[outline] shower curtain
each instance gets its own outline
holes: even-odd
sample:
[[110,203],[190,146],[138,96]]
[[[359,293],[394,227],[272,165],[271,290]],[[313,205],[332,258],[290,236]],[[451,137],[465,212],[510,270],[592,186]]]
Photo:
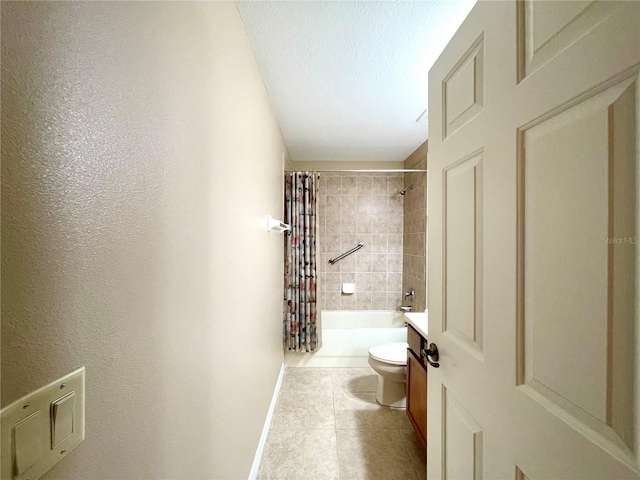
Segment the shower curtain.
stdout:
[[285,350],[313,352],[318,348],[316,294],[316,215],[317,207],[316,198],[319,182],[319,175],[308,172],[292,172],[285,175],[285,222],[291,225],[291,229],[285,236],[284,320],[283,336]]

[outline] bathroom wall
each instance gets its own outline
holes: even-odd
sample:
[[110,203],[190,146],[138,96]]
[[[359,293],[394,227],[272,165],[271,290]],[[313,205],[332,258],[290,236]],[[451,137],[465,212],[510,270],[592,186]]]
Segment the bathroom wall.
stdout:
[[282,213],[284,143],[240,19],[233,2],[8,2],[2,4],[2,406],[80,365],[87,366],[86,440],[43,479],[240,479],[248,476],[283,358],[281,339],[282,277],[282,236],[265,231],[265,215]]
[[[413,306],[414,311],[425,311],[427,303],[426,298],[427,283],[426,276],[426,231],[427,225],[426,202],[426,173],[422,172],[404,173],[404,185],[407,189],[404,201],[403,275],[402,282],[402,291],[406,292],[413,288],[415,292],[414,302],[405,300],[403,304]],[[427,158],[428,142],[425,142],[405,160],[405,169],[427,169]]]
[[[380,173],[322,173],[318,198],[319,234],[319,308],[329,310],[378,310],[395,309],[401,304],[403,237],[403,196],[399,194],[403,187],[403,175]],[[364,243],[364,248],[333,265],[328,265],[328,261],[360,243]],[[342,283],[356,283],[356,294],[346,295],[341,293]]]

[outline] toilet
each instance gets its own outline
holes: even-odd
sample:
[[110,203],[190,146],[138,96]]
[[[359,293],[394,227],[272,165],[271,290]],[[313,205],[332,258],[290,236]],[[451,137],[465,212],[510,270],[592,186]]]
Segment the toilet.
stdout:
[[370,348],[368,362],[375,372],[379,375],[376,394],[376,399],[378,403],[385,406],[406,408],[406,375],[407,353],[408,344],[405,342],[393,342],[375,346]]

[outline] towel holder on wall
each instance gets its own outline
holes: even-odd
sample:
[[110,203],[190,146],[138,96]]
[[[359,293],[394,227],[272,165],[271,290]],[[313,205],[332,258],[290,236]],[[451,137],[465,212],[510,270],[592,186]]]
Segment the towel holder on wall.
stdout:
[[283,233],[291,230],[291,226],[283,222],[274,218],[270,214],[267,217],[267,231],[276,231],[279,233]]

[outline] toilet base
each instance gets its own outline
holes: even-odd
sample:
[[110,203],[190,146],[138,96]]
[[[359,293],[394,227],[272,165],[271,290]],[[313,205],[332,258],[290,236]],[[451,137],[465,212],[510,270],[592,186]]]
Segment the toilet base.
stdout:
[[400,408],[406,408],[406,382],[396,382],[387,380],[382,376],[378,375],[378,379],[376,395],[376,401],[380,404],[384,406]]

